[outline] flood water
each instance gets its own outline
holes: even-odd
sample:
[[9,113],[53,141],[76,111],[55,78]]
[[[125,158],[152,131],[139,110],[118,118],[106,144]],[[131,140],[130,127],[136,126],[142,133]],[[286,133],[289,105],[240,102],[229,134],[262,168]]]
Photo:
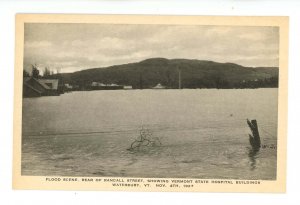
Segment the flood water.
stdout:
[[[226,90],[208,89],[158,90],[139,90],[87,91],[67,93],[60,96],[33,98],[23,98],[22,151],[22,175],[45,176],[82,176],[147,177],[242,179],[257,179],[276,180],[277,144],[277,107],[278,89],[230,89]],[[150,131],[161,142],[161,146],[146,146],[139,150],[133,151],[127,150],[135,139],[139,137],[139,132],[142,127]],[[247,119],[256,119],[261,137],[262,144],[268,146],[255,153],[251,149],[248,136],[251,132],[246,122]]]

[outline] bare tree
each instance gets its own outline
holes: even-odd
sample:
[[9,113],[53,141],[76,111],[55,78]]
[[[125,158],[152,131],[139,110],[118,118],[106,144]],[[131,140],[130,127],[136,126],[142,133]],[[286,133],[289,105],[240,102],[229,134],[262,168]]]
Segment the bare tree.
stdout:
[[57,68],[56,69],[56,73],[59,74],[60,74],[61,68],[59,67]]
[[46,77],[51,75],[50,69],[46,66],[44,70],[43,76]]

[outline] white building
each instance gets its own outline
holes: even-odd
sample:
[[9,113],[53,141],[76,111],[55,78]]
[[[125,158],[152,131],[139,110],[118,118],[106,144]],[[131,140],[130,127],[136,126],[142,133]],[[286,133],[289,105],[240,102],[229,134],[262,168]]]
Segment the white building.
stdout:
[[132,89],[132,86],[126,85],[124,85],[123,88],[126,89]]
[[155,89],[165,89],[165,86],[163,86],[159,83],[154,87],[152,88]]

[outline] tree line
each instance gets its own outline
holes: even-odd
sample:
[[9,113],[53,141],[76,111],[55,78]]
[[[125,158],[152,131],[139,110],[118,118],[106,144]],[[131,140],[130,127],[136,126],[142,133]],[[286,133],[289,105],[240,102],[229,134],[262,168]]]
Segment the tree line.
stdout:
[[27,77],[40,78],[53,78],[59,76],[60,72],[60,68],[58,68],[56,69],[56,73],[48,67],[49,66],[44,67],[42,75],[39,69],[37,64],[32,64],[31,67],[31,72],[29,72],[24,69],[23,70],[23,77]]

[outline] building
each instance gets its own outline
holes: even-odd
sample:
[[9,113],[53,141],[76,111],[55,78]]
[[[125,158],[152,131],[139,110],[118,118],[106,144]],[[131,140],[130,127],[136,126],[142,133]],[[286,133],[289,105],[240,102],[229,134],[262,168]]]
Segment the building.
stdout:
[[94,87],[107,86],[105,84],[97,82],[92,82],[91,86]]
[[123,88],[129,90],[127,89],[132,89],[134,88],[130,85],[124,85]]
[[38,79],[31,77],[25,77],[27,78],[23,78],[23,97],[30,97],[49,96],[57,96],[61,93],[59,93],[58,84],[58,79]]
[[165,89],[166,87],[161,85],[159,82],[155,87],[152,88],[155,89]]
[[65,84],[64,85],[65,91],[72,91],[73,90],[73,86],[67,83]]
[[109,84],[105,84],[97,82],[92,82],[91,85],[91,89],[94,90],[118,90],[123,89],[123,86],[122,85],[114,84],[115,83]]
[[46,88],[46,92],[44,92],[44,95],[49,96],[57,96],[59,95],[58,82],[59,82],[58,79],[38,79],[39,82]]
[[33,86],[30,85],[26,83],[23,83],[23,97],[38,97],[42,96],[42,91],[41,91]]

